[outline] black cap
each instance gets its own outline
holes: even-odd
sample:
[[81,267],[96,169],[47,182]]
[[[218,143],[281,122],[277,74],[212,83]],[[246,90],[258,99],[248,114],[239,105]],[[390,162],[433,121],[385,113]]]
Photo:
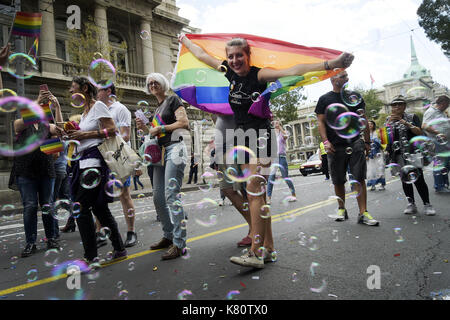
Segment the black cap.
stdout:
[[390,103],[390,105],[397,104],[401,103],[406,104],[406,99],[401,95],[395,97],[394,98]]

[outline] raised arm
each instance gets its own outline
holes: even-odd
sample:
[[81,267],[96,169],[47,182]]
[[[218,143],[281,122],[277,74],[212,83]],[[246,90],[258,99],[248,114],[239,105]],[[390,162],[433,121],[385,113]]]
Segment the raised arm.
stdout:
[[222,63],[222,61],[210,55],[204,51],[201,47],[194,43],[189,39],[183,33],[179,35],[179,42],[186,46],[186,47],[196,58],[215,69],[218,69],[219,67]]
[[330,60],[324,62],[309,64],[298,64],[286,69],[278,69],[264,68],[259,71],[258,76],[258,80],[261,82],[269,82],[274,81],[282,77],[291,76],[300,76],[306,73],[314,71],[331,70],[338,68],[346,68],[350,66],[354,58],[353,54],[347,53],[342,53],[337,59]]

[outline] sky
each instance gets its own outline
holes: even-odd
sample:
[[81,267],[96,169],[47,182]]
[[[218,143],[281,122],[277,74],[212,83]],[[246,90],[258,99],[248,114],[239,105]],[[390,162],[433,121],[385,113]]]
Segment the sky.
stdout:
[[[433,80],[450,88],[450,61],[443,53],[439,45],[429,40],[418,23],[417,10],[422,0],[341,0],[337,1],[323,0],[176,0],[177,5],[180,9],[179,15],[189,20],[192,27],[200,28],[202,33],[245,33],[277,39],[305,46],[329,48],[353,53],[355,57],[353,64],[347,70],[350,78],[349,88],[362,87],[367,89],[371,87],[370,74],[374,79],[373,89],[381,88],[384,84],[402,79],[404,72],[409,68],[411,60],[410,37],[412,35],[419,63],[431,72]],[[325,81],[304,87],[309,101],[316,101],[323,94],[331,90],[331,82]]]

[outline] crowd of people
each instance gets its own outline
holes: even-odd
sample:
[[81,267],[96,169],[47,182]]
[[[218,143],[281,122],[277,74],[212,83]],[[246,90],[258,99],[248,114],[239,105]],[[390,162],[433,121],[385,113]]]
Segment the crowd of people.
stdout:
[[[251,48],[245,39],[234,38],[225,46],[226,60],[219,60],[182,35],[178,39],[196,58],[215,69],[225,71],[224,75],[230,81],[229,100],[234,116],[213,115],[216,130],[212,168],[224,176],[219,183],[222,199],[227,198],[248,224],[248,234],[236,245],[250,248],[244,255],[231,257],[229,262],[246,267],[261,268],[272,261],[276,251],[271,227],[270,206],[277,169],[290,189],[289,201],[296,201],[297,197],[294,185],[288,177],[288,166],[286,158],[286,141],[288,137],[279,120],[254,116],[249,113],[253,92],[263,92],[269,83],[285,76],[303,75],[307,72],[343,68],[341,72],[331,77],[332,90],[319,98],[315,111],[321,138],[320,151],[326,181],[331,178],[338,204],[337,213],[329,217],[341,222],[349,218],[346,207],[345,184],[350,176],[359,208],[357,222],[369,226],[377,226],[381,223],[372,216],[367,206],[367,186],[373,191],[378,183],[383,191],[386,185],[385,168],[388,163],[397,165],[390,167],[394,174],[399,174],[408,204],[404,214],[417,213],[413,188],[414,184],[423,202],[425,215],[432,215],[436,213],[430,202],[428,188],[424,178],[423,167],[427,165],[427,156],[418,157],[417,146],[403,142],[427,134],[432,142],[443,134],[431,124],[434,119],[446,118],[444,111],[448,108],[449,98],[443,95],[425,112],[423,123],[416,114],[405,112],[407,103],[404,97],[398,96],[390,102],[391,111],[384,125],[389,128],[390,142],[384,144],[378,133],[376,123],[366,116],[364,99],[353,105],[346,105],[341,93],[345,84],[349,81],[346,70],[352,63],[354,56],[346,53],[324,63],[301,64],[285,69],[259,68],[251,65]],[[36,103],[52,102],[55,122],[47,128],[43,124],[25,125],[22,118],[14,121],[15,144],[22,144],[30,135],[46,133],[47,138],[61,137],[65,149],[58,154],[48,155],[37,149],[27,154],[15,157],[9,186],[20,191],[24,208],[23,215],[26,243],[21,257],[30,256],[36,252],[38,206],[41,207],[48,249],[58,249],[60,233],[79,231],[84,251],[84,260],[93,268],[99,268],[98,248],[106,244],[105,229],[114,249],[110,262],[127,259],[127,248],[134,246],[138,240],[135,230],[135,208],[130,194],[131,178],[137,191],[142,168],[138,168],[123,183],[120,199],[127,227],[126,240],[122,238],[117,223],[108,206],[114,198],[104,189],[113,174],[99,148],[104,140],[119,135],[130,145],[132,113],[117,100],[114,84],[99,83],[97,87],[87,78],[78,76],[73,78],[69,91],[71,95],[80,94],[85,98],[82,115],[68,119],[71,125],[60,127],[64,123],[58,99],[48,90],[40,90]],[[179,130],[189,129],[189,122],[184,105],[178,96],[169,94],[169,82],[162,74],[152,73],[147,76],[145,92],[157,99],[157,107],[148,124],[136,116],[136,127],[144,132],[143,144],[159,149],[160,159],[147,167],[153,190],[153,201],[162,230],[162,239],[150,246],[150,250],[167,249],[161,256],[162,260],[175,259],[185,254],[187,236],[186,213],[179,198],[189,154]],[[360,133],[349,137],[344,136],[329,122],[328,107],[334,104],[345,105],[348,111],[358,116],[369,125],[360,127]],[[433,162],[434,187],[438,193],[448,193],[448,175],[443,172],[450,169],[445,143],[435,143]],[[80,207],[77,212],[71,207],[71,215],[64,227],[59,230],[58,221],[54,216],[55,204],[63,198]],[[197,182],[198,162],[192,153],[188,184]],[[231,152],[240,146],[244,157]],[[253,149],[253,138],[264,143]],[[261,185],[267,185],[267,198],[265,190],[261,191]],[[447,140],[450,129],[446,128]],[[47,206],[51,215],[44,211]]]

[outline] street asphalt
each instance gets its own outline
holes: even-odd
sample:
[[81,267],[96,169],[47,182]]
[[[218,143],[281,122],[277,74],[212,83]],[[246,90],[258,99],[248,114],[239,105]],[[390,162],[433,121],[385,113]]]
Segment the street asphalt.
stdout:
[[[430,192],[431,201],[437,212],[436,216],[425,216],[420,198],[415,192],[419,213],[414,216],[403,214],[406,202],[399,179],[394,179],[387,173],[388,183],[385,191],[368,191],[368,210],[381,224],[376,227],[356,224],[358,209],[355,197],[346,185],[349,221],[337,222],[327,216],[335,213],[337,207],[332,186],[321,174],[293,177],[297,195],[297,202],[287,202],[288,188],[284,182],[275,186],[271,208],[273,234],[277,254],[275,262],[266,263],[264,269],[247,268],[229,263],[229,257],[242,254],[243,249],[235,244],[247,234],[248,228],[240,214],[227,201],[224,207],[202,200],[208,198],[218,202],[219,190],[215,188],[200,190],[196,187],[182,195],[182,201],[187,214],[188,254],[175,260],[161,261],[162,250],[150,251],[149,246],[160,239],[162,234],[151,196],[135,199],[138,245],[128,249],[128,259],[108,265],[93,273],[81,276],[81,289],[68,289],[66,275],[55,273],[55,266],[83,256],[79,233],[61,234],[62,251],[46,253],[44,242],[38,243],[39,251],[29,258],[20,258],[24,242],[22,215],[3,216],[0,221],[0,300],[60,299],[107,300],[175,300],[183,298],[189,300],[331,300],[413,300],[450,299],[450,231],[450,194],[436,194],[433,189],[433,178],[427,169],[425,176]],[[123,235],[127,233],[120,202],[114,202],[110,207]],[[369,288],[373,272],[371,268],[380,270],[379,288]],[[109,244],[99,249],[100,259],[106,259],[113,246]],[[44,238],[42,222],[39,216],[38,239]]]

